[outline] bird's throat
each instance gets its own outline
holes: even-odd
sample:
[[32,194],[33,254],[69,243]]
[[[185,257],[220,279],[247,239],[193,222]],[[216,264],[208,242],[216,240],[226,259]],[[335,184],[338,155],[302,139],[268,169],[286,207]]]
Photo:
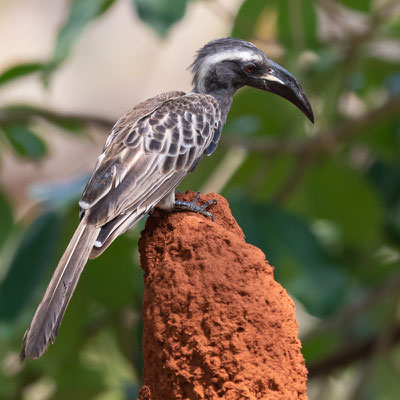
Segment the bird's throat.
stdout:
[[221,109],[221,114],[222,124],[224,125],[226,121],[227,116],[233,100],[233,96],[236,90],[232,88],[205,88],[205,90],[199,90],[195,88],[191,91],[194,93],[204,93],[213,96],[218,102]]

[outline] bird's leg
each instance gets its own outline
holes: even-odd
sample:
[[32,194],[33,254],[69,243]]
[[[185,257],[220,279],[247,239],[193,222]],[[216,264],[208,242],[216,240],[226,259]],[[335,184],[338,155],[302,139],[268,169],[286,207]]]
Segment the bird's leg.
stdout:
[[181,201],[175,200],[174,205],[174,209],[177,210],[185,210],[190,211],[197,212],[205,216],[210,217],[213,221],[215,220],[214,215],[207,211],[205,210],[210,206],[218,203],[216,199],[212,199],[201,205],[197,204],[198,201],[200,197],[200,191],[198,191],[196,196],[195,199],[190,202],[186,201]]

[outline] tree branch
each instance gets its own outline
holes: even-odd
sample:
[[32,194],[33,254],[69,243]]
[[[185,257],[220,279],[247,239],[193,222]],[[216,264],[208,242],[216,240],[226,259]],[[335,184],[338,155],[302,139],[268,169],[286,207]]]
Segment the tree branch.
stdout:
[[[257,153],[267,154],[272,156],[285,154],[304,155],[314,154],[318,152],[322,152],[329,153],[335,150],[336,145],[342,141],[348,140],[360,132],[365,128],[388,117],[397,113],[400,108],[400,94],[392,97],[382,106],[344,124],[335,129],[320,132],[310,139],[304,141],[298,142],[292,140],[280,141],[268,141],[264,139],[244,139],[225,134],[221,141],[224,146],[238,146]],[[63,113],[38,107],[21,105],[0,108],[0,123],[19,122],[29,122],[36,119],[44,119],[52,122],[63,121],[95,125],[102,129],[110,131],[115,121],[102,117],[91,115],[67,113]]]
[[309,166],[313,158],[311,157],[307,157],[303,154],[298,154],[295,164],[284,183],[274,196],[273,195],[272,201],[277,204],[281,205],[289,198],[295,187],[301,182],[304,177]]
[[95,125],[102,129],[110,131],[115,122],[106,118],[92,115],[65,113],[55,111],[29,105],[14,105],[0,108],[0,124],[9,123],[25,123],[33,121],[37,119],[43,119],[53,123],[62,125],[63,124],[73,123],[78,124],[90,124]]
[[[332,330],[336,326],[342,327],[347,325],[356,318],[374,305],[387,299],[392,297],[399,292],[400,284],[400,272],[389,276],[385,282],[367,295],[357,303],[351,305],[338,315],[317,328],[315,332]],[[346,366],[356,361],[372,356],[376,351],[376,347],[381,340],[381,336],[382,332],[378,332],[376,336],[356,345],[353,344],[340,350],[334,355],[325,358],[309,365],[309,376],[312,377],[331,374],[335,369]],[[390,334],[385,337],[384,345],[380,347],[380,352],[384,352],[395,345],[400,342],[400,325],[398,326],[390,326]],[[307,340],[303,337],[303,342]]]
[[[358,344],[352,344],[333,355],[322,360],[311,363],[307,366],[309,373],[309,378],[314,378],[318,376],[331,374],[335,369],[342,368],[356,361],[359,361],[368,357],[374,353],[380,339],[379,333],[378,335]],[[391,332],[390,338],[386,338],[385,344],[386,348],[384,350],[388,350],[395,345],[400,342],[400,326],[395,326]]]
[[292,140],[284,141],[268,141],[264,139],[243,139],[226,135],[222,140],[222,144],[230,146],[239,146],[255,152],[269,155],[294,154],[302,154],[307,155],[322,151],[322,152],[329,153],[333,151],[339,142],[350,139],[367,127],[388,117],[397,113],[400,108],[400,95],[392,97],[382,106],[344,124],[335,129],[320,132],[310,139],[300,142],[296,142]]

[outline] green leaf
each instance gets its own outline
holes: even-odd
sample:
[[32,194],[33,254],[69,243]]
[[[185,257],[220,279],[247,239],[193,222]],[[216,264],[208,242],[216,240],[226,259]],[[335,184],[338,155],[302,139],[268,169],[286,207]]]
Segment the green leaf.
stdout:
[[12,210],[6,198],[0,190],[0,222],[1,220],[0,227],[0,250],[12,229],[13,223],[13,215]]
[[240,38],[244,39],[249,40],[254,36],[254,31],[256,27],[256,23],[262,14],[263,10],[270,4],[262,1],[245,0],[242,4],[236,16],[233,28],[231,34],[232,37]]
[[282,43],[286,46],[288,50],[299,50],[308,49],[316,47],[317,42],[316,27],[316,17],[314,1],[312,0],[294,0],[281,0],[279,3],[279,13],[278,22],[279,38]]
[[384,32],[385,36],[389,36],[393,37],[397,39],[400,35],[400,19],[394,16],[393,20],[383,26],[382,29]]
[[399,346],[393,346],[388,353],[388,357],[384,357],[383,354],[379,354],[373,364],[373,373],[371,374],[371,378],[366,381],[366,385],[364,389],[364,393],[369,395],[363,396],[363,398],[393,400],[397,400],[400,389],[400,384],[398,368],[400,356],[400,350]]
[[245,190],[252,194],[252,198],[262,200],[267,198],[271,198],[282,185],[293,167],[293,157],[285,156],[270,159],[261,154],[251,154],[251,152],[232,177],[224,190],[224,194],[231,194]]
[[392,89],[390,85],[391,81],[390,77],[395,77],[398,75],[399,67],[399,63],[394,61],[389,61],[373,57],[365,57],[360,64],[360,69],[359,73],[361,77],[363,85],[361,85],[358,91],[361,94],[367,94],[371,89],[382,88],[382,86],[386,86],[390,90]]
[[234,119],[230,118],[225,126],[224,131],[232,135],[244,136],[245,135],[252,134],[258,130],[260,130],[261,122],[259,116],[248,114],[250,115],[244,115]]
[[354,9],[358,11],[365,12],[369,12],[371,9],[371,0],[340,0],[341,3],[346,7]]
[[400,166],[397,160],[391,163],[386,163],[378,159],[371,167],[368,172],[368,176],[376,188],[385,207],[386,218],[386,226],[397,241],[398,245],[400,242]]
[[182,19],[185,13],[187,4],[189,0],[171,0],[167,1],[163,0],[133,0],[133,5],[135,6],[141,20],[151,27],[156,33],[162,37],[164,37],[173,24]]
[[284,184],[293,168],[295,160],[292,156],[280,156],[275,159],[269,160],[268,167],[263,169],[262,174],[263,175],[259,180],[259,191],[261,198],[265,199],[268,198],[272,198],[281,188]]
[[262,174],[263,169],[263,165],[265,165],[266,160],[262,155],[258,154],[253,154],[246,157],[240,166],[235,172],[229,181],[224,190],[224,195],[234,195],[241,192],[241,189],[245,187],[248,191],[254,195],[256,190],[259,188],[260,180],[260,174]]
[[341,342],[340,334],[333,330],[328,330],[330,331],[317,333],[306,338],[302,340],[302,353],[304,357],[307,361],[307,365],[312,364],[312,362],[322,359],[327,356],[332,354],[340,348]]
[[137,295],[140,299],[143,292],[143,282],[142,271],[134,262],[133,256],[137,251],[137,236],[132,239],[127,235],[123,235],[113,242],[113,243],[102,256],[88,263],[85,273],[81,280],[80,286],[80,290],[85,290],[85,293],[89,293],[91,299],[96,299],[98,303],[113,311],[127,303]]
[[271,205],[263,205],[250,202],[244,198],[237,197],[229,200],[234,215],[245,234],[248,241],[262,249],[265,253],[267,258],[275,268],[276,279],[292,294],[304,304],[308,312],[319,317],[325,317],[333,314],[343,304],[347,285],[346,278],[341,269],[337,267],[326,253],[304,221]]
[[297,213],[301,213],[313,219],[320,219],[330,221],[336,225],[340,236],[346,246],[362,249],[371,249],[378,245],[382,236],[383,218],[383,210],[375,190],[366,177],[359,172],[348,167],[340,157],[336,162],[332,159],[321,161],[308,170],[302,185],[298,189],[290,198],[288,204],[289,209]]
[[398,115],[388,116],[386,119],[373,122],[363,129],[362,135],[361,135],[355,140],[363,145],[361,146],[366,146],[370,149],[371,153],[375,153],[380,158],[392,162],[399,160],[400,148],[400,119]]
[[45,65],[42,78],[46,85],[55,69],[61,65],[69,55],[73,45],[81,34],[88,23],[100,16],[113,4],[115,0],[71,0],[69,15],[65,23],[60,30],[58,34],[55,48],[51,60]]
[[0,86],[22,77],[35,73],[39,71],[43,68],[43,63],[24,63],[13,66],[6,70],[0,73]]
[[0,286],[0,319],[5,320],[12,320],[16,318],[25,305],[29,303],[35,290],[53,261],[59,230],[59,217],[54,213],[49,213],[41,216],[33,222],[26,232],[17,250],[6,275]]
[[0,126],[1,127],[14,150],[16,154],[22,157],[26,158],[35,159],[39,159],[45,155],[47,150],[44,141],[35,133],[31,129],[24,125],[16,124],[5,124]]
[[71,398],[82,399],[95,399],[106,387],[106,383],[104,377],[101,372],[90,365],[86,365],[78,360],[73,360],[76,362],[69,362],[64,365],[62,369],[56,368],[54,370],[54,379],[57,383],[57,391],[54,397],[60,400],[70,400]]
[[61,128],[69,131],[75,133],[80,133],[84,128],[84,123],[79,119],[65,115],[55,113],[55,112],[43,108],[30,105],[21,104],[17,105],[11,105],[1,108],[0,111],[7,114],[8,118],[12,120],[16,120],[26,122],[30,122],[33,118],[37,117],[42,118],[47,121]]

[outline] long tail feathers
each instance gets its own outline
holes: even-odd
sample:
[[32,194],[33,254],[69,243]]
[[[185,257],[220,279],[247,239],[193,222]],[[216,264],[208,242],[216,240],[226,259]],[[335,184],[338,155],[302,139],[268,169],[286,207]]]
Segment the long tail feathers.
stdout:
[[39,358],[46,350],[50,344],[54,342],[65,312],[93,246],[100,230],[101,229],[88,226],[84,218],[79,225],[74,234],[54,273],[29,327],[24,335],[21,356],[22,361],[26,358],[35,359]]

